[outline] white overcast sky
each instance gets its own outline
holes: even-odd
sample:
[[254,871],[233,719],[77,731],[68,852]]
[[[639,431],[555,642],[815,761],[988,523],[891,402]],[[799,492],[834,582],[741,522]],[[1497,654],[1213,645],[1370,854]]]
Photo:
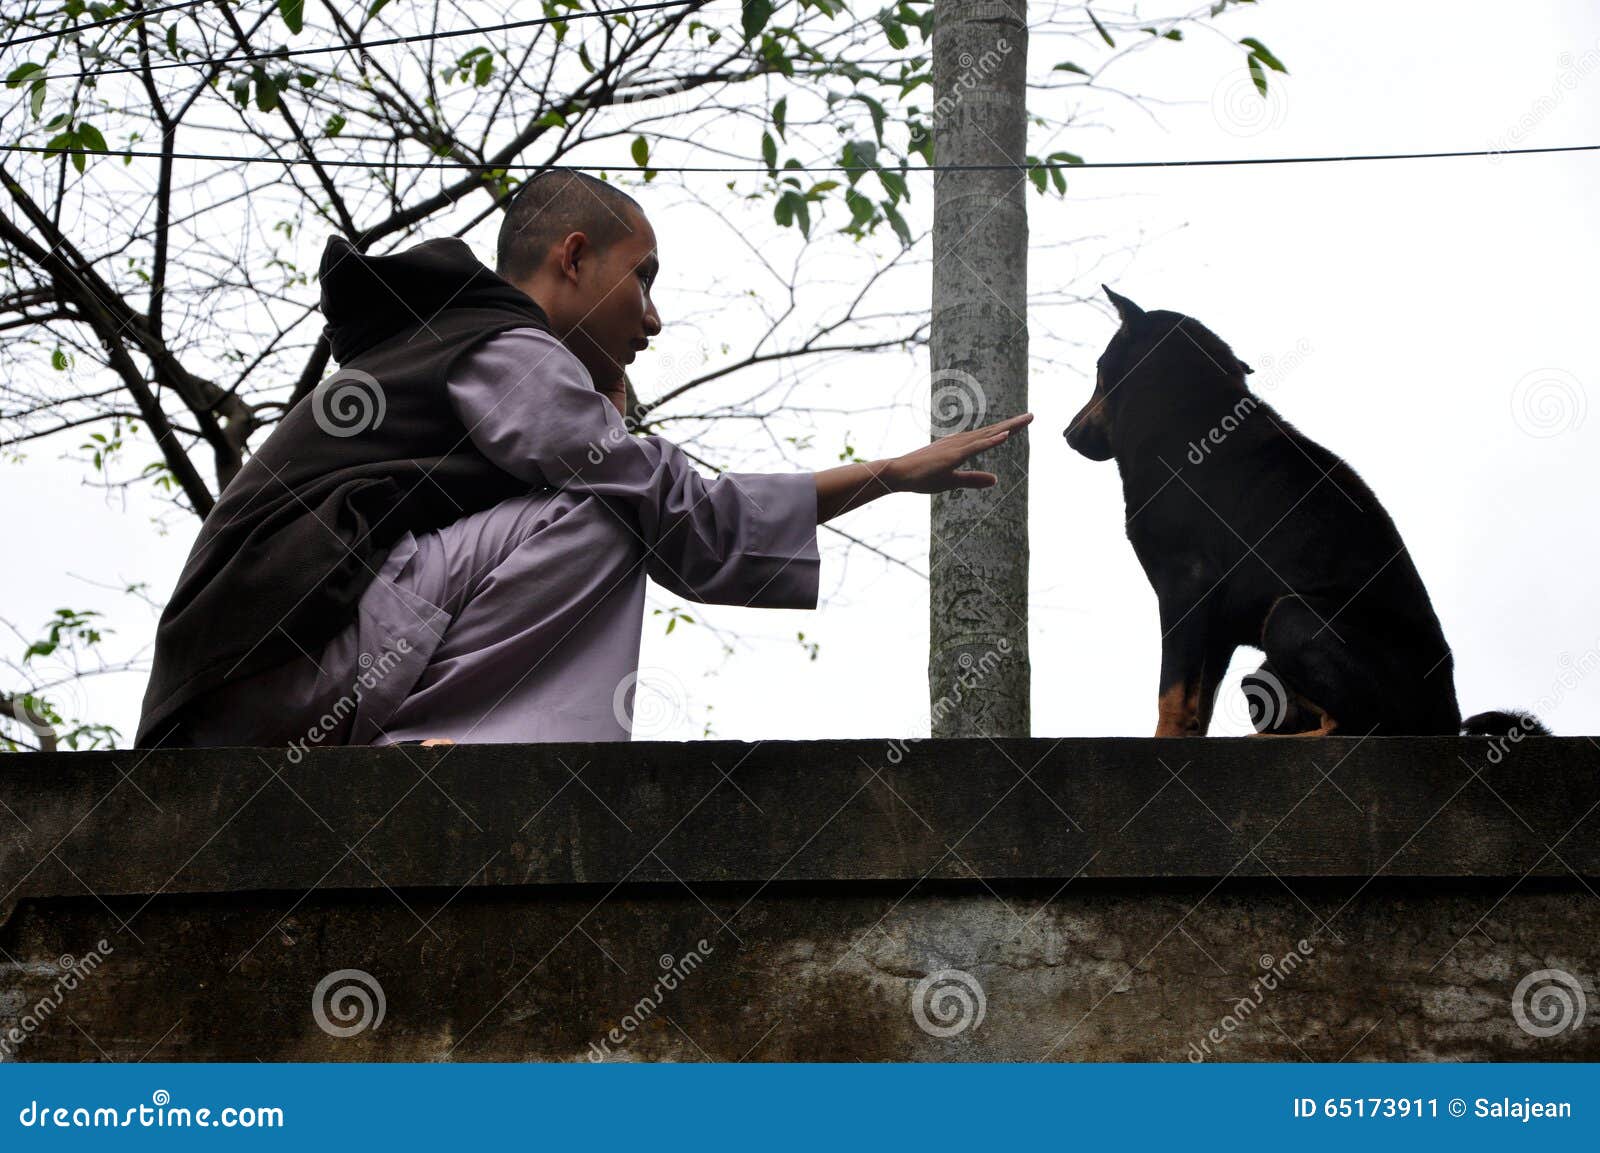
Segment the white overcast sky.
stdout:
[[[1462,710],[1536,705],[1558,733],[1600,733],[1600,678],[1570,672],[1600,646],[1594,495],[1600,440],[1600,299],[1600,153],[1555,156],[1074,174],[1066,200],[1030,195],[1030,291],[1089,292],[1102,278],[1146,307],[1190,312],[1258,369],[1252,381],[1289,420],[1348,460],[1374,488],[1404,533],[1455,652]],[[1265,107],[1249,94],[1239,54],[1218,37],[1196,36],[1129,69],[1125,82],[1162,104],[1113,103],[1067,146],[1093,160],[1423,151],[1600,143],[1600,11],[1588,0],[1523,4],[1269,0],[1222,25],[1231,36],[1258,35],[1290,67]],[[816,613],[690,608],[735,643],[730,657],[704,625],[663,634],[661,617],[646,620],[641,728],[658,737],[797,738],[927,735],[926,581],[881,561],[823,535],[825,604]],[[1034,735],[1147,735],[1154,727],[1159,634],[1155,601],[1124,537],[1116,468],[1070,454],[1059,433],[1086,397],[1094,360],[1115,327],[1103,311],[1081,305],[1030,314],[1033,351],[1059,360],[1032,370],[1031,612]],[[105,647],[113,659],[133,655],[153,636],[154,614],[87,582],[147,582],[159,600],[170,591],[193,537],[189,523],[157,536],[148,499],[109,503],[62,454],[80,439],[69,434],[0,469],[13,524],[0,590],[6,616],[33,631],[60,605],[104,610],[117,633]],[[666,192],[650,202],[665,265],[657,294],[669,327],[633,370],[648,397],[652,370],[693,359],[714,328],[673,324],[674,277],[736,283],[748,270],[736,249],[705,250],[703,217]],[[926,569],[927,498],[900,494],[838,522]],[[832,395],[904,400],[926,385],[926,367],[908,356],[834,362],[825,386]],[[70,710],[118,725],[131,741],[144,685],[143,674],[97,678],[66,694]],[[887,455],[919,444],[918,420],[908,409],[847,422],[851,441],[862,455]],[[1236,679],[1259,658],[1241,650],[1218,708],[1217,733],[1248,730]],[[820,430],[806,465],[833,465],[843,428]],[[1092,250],[1048,246],[1086,236],[1109,238]],[[470,237],[481,257],[492,261],[492,230]],[[914,206],[926,215],[932,182],[923,175]],[[821,645],[814,662],[795,638]]]

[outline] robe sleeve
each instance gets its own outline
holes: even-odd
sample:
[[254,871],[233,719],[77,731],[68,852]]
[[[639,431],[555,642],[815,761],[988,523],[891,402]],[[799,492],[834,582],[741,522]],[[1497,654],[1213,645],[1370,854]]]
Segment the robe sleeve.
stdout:
[[451,402],[476,447],[495,465],[533,485],[587,493],[603,499],[640,540],[648,575],[676,594],[695,601],[760,607],[815,608],[820,575],[814,473],[724,473],[712,479],[703,478],[679,448],[659,436],[633,436],[611,402],[595,389],[587,369],[558,339],[537,329],[515,329],[491,338],[458,363],[447,383]]

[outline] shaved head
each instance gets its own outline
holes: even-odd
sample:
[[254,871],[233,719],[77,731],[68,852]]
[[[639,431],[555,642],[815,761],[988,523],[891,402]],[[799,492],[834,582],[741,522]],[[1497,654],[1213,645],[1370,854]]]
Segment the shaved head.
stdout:
[[507,207],[498,236],[496,272],[514,283],[533,275],[550,251],[574,231],[586,234],[597,255],[637,229],[644,215],[635,199],[606,182],[579,171],[547,170],[526,181]]

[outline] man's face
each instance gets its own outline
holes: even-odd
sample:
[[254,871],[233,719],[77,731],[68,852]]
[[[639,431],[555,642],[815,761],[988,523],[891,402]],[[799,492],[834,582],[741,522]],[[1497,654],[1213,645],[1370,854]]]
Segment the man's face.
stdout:
[[630,230],[598,254],[592,247],[580,250],[565,271],[572,289],[567,309],[569,326],[561,337],[589,370],[598,388],[605,389],[619,382],[625,369],[663,327],[650,294],[659,266],[654,231],[643,215],[633,211],[627,223]]

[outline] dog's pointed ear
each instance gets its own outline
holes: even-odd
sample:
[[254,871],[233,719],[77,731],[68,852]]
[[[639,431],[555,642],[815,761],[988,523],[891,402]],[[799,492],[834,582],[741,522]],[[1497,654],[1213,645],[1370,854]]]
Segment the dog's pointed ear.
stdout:
[[1143,310],[1135,303],[1102,284],[1102,288],[1117,310],[1120,318],[1126,324],[1143,315]]

